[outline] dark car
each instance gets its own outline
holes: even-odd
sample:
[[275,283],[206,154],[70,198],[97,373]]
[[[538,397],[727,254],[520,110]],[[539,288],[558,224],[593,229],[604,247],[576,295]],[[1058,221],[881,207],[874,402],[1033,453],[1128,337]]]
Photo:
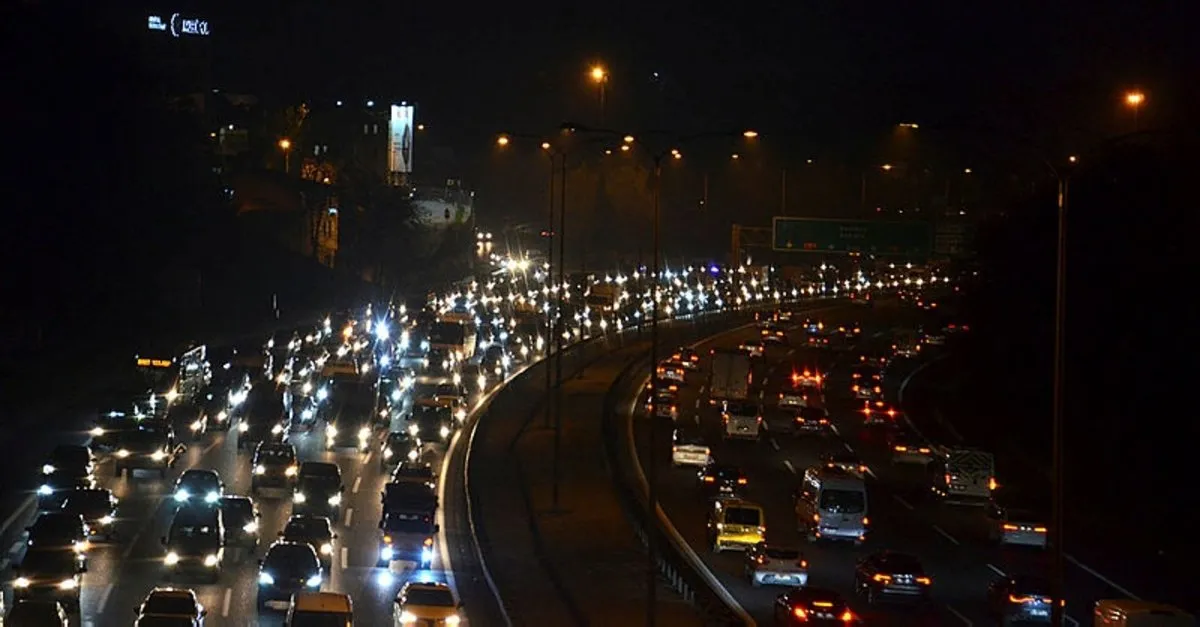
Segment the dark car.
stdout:
[[89,535],[87,526],[82,516],[62,511],[41,513],[32,525],[26,528],[28,532],[27,545],[32,549],[67,549],[82,554],[87,551]]
[[251,492],[256,494],[260,487],[280,487],[289,488],[295,483],[299,468],[297,464],[297,456],[295,448],[291,444],[268,442],[261,442],[256,449],[252,461],[252,469]]
[[419,456],[420,443],[406,431],[390,432],[383,440],[380,451],[380,471],[387,472],[402,462],[418,460]]
[[13,569],[16,578],[13,584],[14,600],[33,599],[56,601],[60,603],[70,611],[77,612],[80,606],[80,590],[82,582],[82,576],[87,570],[86,565],[74,552],[51,548],[29,550],[20,564]]
[[70,516],[81,516],[92,538],[102,538],[106,540],[110,540],[116,537],[117,531],[116,527],[118,499],[109,490],[101,488],[75,489],[67,494],[61,511]]
[[317,553],[324,569],[329,571],[334,551],[334,541],[338,536],[332,532],[330,520],[323,516],[301,515],[292,515],[279,535],[285,541],[309,544]]
[[258,596],[257,604],[260,612],[269,608],[271,603],[281,603],[286,606],[293,595],[298,593],[319,591],[323,580],[321,566],[316,551],[306,543],[280,541],[273,543],[260,563],[258,578]]
[[224,496],[221,500],[226,546],[237,546],[252,551],[257,548],[259,537],[259,524],[260,514],[251,498],[243,496]]
[[94,470],[94,459],[90,447],[85,445],[58,445],[52,451],[42,469],[43,476],[48,476],[60,474],[76,477],[90,477]]
[[181,474],[176,481],[173,493],[173,498],[176,503],[182,506],[200,506],[217,507],[224,492],[224,484],[215,470],[204,469],[188,469]]
[[52,600],[42,600],[24,599],[16,602],[5,617],[5,624],[14,627],[18,626],[37,627],[68,627],[70,623],[67,611],[60,602]]
[[116,476],[126,472],[132,477],[134,472],[139,469],[156,470],[161,478],[165,478],[168,469],[173,466],[185,447],[175,441],[173,429],[140,428],[133,431],[123,432],[118,440],[118,447],[114,454],[116,459],[114,465]]
[[339,467],[335,464],[326,462],[303,462],[300,467],[293,495],[293,513],[312,513],[322,515],[335,515],[340,509],[344,487]]
[[699,471],[697,476],[704,498],[712,498],[723,495],[738,495],[742,493],[748,483],[748,479],[742,470],[735,466],[729,465],[713,464]]
[[147,596],[138,609],[135,627],[188,627],[200,625],[202,620],[207,614],[207,610],[201,606],[192,590],[173,588],[155,588]]
[[327,449],[352,446],[364,451],[369,447],[377,410],[377,391],[374,385],[365,381],[354,380],[336,381],[330,392],[330,397],[326,403],[328,407],[326,416],[325,441]]
[[260,442],[284,442],[288,436],[286,405],[283,392],[270,383],[259,383],[249,391],[244,407],[242,420],[238,423],[238,448],[243,449]]
[[37,490],[39,508],[43,510],[55,510],[60,507],[66,494],[77,488],[89,488],[95,486],[94,468],[89,447],[59,446],[42,467],[42,481]]
[[221,431],[228,431],[232,423],[234,416],[233,406],[231,402],[233,391],[230,386],[222,384],[211,384],[199,397],[200,415],[206,425],[207,429]]
[[1003,626],[1015,623],[1050,623],[1053,604],[1053,595],[1050,581],[1046,578],[1034,576],[1006,576],[991,583],[988,589],[989,610],[999,617]]
[[108,450],[114,450],[121,436],[125,432],[138,429],[138,421],[125,411],[102,411],[89,432],[91,439],[91,446],[97,449]]
[[453,417],[451,408],[430,404],[420,404],[413,407],[412,412],[408,418],[409,422],[408,433],[422,442],[439,443],[448,443],[453,430]]
[[793,431],[797,434],[815,434],[820,435],[829,432],[829,421],[827,411],[822,408],[809,406],[799,408],[796,412],[793,425]]
[[881,601],[893,601],[923,602],[928,600],[933,580],[926,574],[920,561],[914,555],[890,551],[882,551],[871,554],[858,562],[855,572],[855,590],[872,605]]
[[782,594],[776,598],[773,612],[775,625],[779,626],[842,625],[853,625],[857,619],[844,599],[837,593],[831,590],[812,587],[798,587]]
[[177,511],[166,535],[161,539],[166,551],[164,558],[168,578],[189,574],[201,575],[213,583],[219,580],[223,559],[224,524],[221,508],[189,507]]

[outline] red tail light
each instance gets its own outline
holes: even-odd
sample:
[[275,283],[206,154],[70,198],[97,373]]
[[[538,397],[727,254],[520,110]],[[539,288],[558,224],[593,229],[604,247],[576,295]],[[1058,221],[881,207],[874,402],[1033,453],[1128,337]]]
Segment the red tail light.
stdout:
[[808,622],[808,611],[801,607],[794,607],[792,613],[794,618],[801,622]]

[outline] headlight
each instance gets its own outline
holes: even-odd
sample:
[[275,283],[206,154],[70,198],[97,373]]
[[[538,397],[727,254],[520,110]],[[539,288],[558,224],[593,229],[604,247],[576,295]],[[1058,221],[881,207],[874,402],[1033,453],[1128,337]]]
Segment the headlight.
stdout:
[[24,577],[18,577],[14,582],[14,588],[26,588],[30,586],[30,580]]
[[214,554],[210,554],[205,557],[204,561],[205,567],[216,567],[219,561],[218,555]]
[[293,503],[304,503],[306,500],[306,495],[302,492],[295,492],[293,496]]
[[275,582],[273,577],[268,573],[264,572],[260,572],[258,577],[258,581],[260,585],[273,585]]
[[460,408],[455,415],[458,421],[465,421],[467,414],[466,410]]
[[103,436],[105,432],[103,428],[98,426],[93,428],[89,431],[89,434],[94,437],[98,437]]
[[326,543],[320,546],[320,553],[323,555],[331,555],[333,551],[333,547],[331,543]]
[[320,574],[315,574],[307,579],[306,584],[309,587],[313,587],[315,588],[320,586],[322,579]]
[[400,620],[402,624],[413,624],[417,621],[417,617],[412,613],[407,611],[403,611],[400,616]]
[[337,428],[333,425],[327,425],[326,430],[326,435],[331,438],[336,437],[338,432]]
[[53,474],[56,470],[55,466],[51,464],[46,464],[42,466],[42,471],[44,475],[48,475]]
[[364,427],[359,430],[357,435],[360,440],[365,440],[369,438],[371,433],[371,429]]
[[298,467],[294,465],[285,468],[285,476],[290,477],[296,476],[298,472]]
[[162,461],[166,456],[165,451],[159,450],[151,454],[151,459],[154,461]]
[[410,449],[410,450],[407,456],[410,461],[416,461],[419,457],[418,453],[416,449]]
[[281,424],[275,424],[272,428],[271,432],[273,435],[277,435],[283,432],[284,428]]
[[419,430],[417,425],[413,424],[415,425],[410,425],[408,429],[408,433],[411,435],[417,435]]
[[171,566],[175,565],[179,562],[179,558],[178,554],[173,551],[166,553],[164,561],[166,565]]
[[391,448],[385,448],[383,451],[383,455],[384,459],[390,459],[393,455],[394,454]]
[[391,393],[391,398],[393,402],[398,402],[401,398],[402,395],[400,389],[394,389]]
[[310,408],[305,408],[301,413],[301,418],[304,420],[312,420],[314,416],[314,411]]
[[227,420],[228,414],[226,410],[221,410],[216,416],[217,422],[223,422]]
[[247,534],[253,534],[257,532],[258,528],[258,522],[251,521],[243,526],[243,532]]
[[130,455],[130,451],[126,449],[119,449],[116,453],[117,458],[126,458]]
[[450,433],[450,429],[448,427],[444,426],[442,426],[439,432],[442,438],[446,438],[448,437]]
[[446,616],[445,621],[446,626],[455,626],[460,624],[461,618],[456,614]]
[[312,384],[309,382],[305,382],[302,386],[302,393],[307,394],[311,393],[312,389]]
[[190,496],[189,492],[186,490],[177,490],[174,495],[174,500],[177,502],[183,502],[188,500]]
[[206,494],[205,498],[205,502],[211,504],[215,503],[220,499],[220,495],[217,491],[211,491]]
[[243,433],[248,431],[249,427],[248,423],[244,422],[240,422],[238,428],[239,432]]
[[429,548],[423,548],[421,554],[421,561],[426,564],[431,563],[433,558],[433,551]]
[[202,428],[203,424],[201,420],[198,419],[189,426],[192,431],[198,431]]
[[328,499],[328,504],[332,506],[336,506],[340,504],[342,500],[342,496],[340,493],[332,495]]
[[380,554],[381,560],[391,560],[394,555],[394,549],[390,546],[386,546],[381,549]]
[[44,485],[39,486],[38,490],[38,494],[43,496],[47,496],[52,494],[53,490],[52,490],[51,486],[43,484]]
[[265,474],[266,470],[265,466],[261,464],[260,464],[256,466],[254,470],[254,474],[258,475],[262,475]]
[[112,524],[115,520],[112,515],[105,515],[98,519],[98,523],[102,526],[107,526]]
[[319,388],[316,395],[319,400],[323,400],[327,399],[329,394],[327,388]]

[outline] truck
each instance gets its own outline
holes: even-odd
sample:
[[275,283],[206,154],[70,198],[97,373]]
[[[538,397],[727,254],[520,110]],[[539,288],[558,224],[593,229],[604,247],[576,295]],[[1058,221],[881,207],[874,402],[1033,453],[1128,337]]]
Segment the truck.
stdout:
[[591,285],[585,299],[587,306],[594,311],[605,313],[610,313],[617,310],[620,300],[622,289],[620,285],[609,283],[598,283]]
[[991,502],[993,493],[998,486],[995,477],[995,464],[993,454],[972,448],[945,448],[937,451],[937,457],[929,466],[932,482],[932,492],[946,503],[985,506]]
[[408,481],[388,483],[381,495],[382,512],[379,524],[381,537],[378,565],[385,568],[393,561],[415,561],[421,568],[428,568],[433,561],[435,540],[440,527],[434,522],[438,506],[438,499],[431,483]]
[[710,404],[714,405],[731,401],[742,401],[748,398],[751,379],[751,370],[750,357],[746,352],[735,349],[714,349],[710,351],[711,363],[711,369],[708,383]]

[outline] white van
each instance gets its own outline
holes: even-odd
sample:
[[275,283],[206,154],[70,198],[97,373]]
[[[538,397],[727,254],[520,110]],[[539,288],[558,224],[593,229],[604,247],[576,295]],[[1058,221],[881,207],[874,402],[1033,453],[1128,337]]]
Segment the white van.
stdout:
[[811,543],[821,539],[846,540],[861,544],[865,539],[869,523],[867,493],[863,479],[837,467],[823,466],[813,466],[806,470],[795,498],[795,508],[798,529]]
[[1099,600],[1095,605],[1093,625],[1100,627],[1195,627],[1196,623],[1194,616],[1173,606],[1152,602],[1132,600]]

